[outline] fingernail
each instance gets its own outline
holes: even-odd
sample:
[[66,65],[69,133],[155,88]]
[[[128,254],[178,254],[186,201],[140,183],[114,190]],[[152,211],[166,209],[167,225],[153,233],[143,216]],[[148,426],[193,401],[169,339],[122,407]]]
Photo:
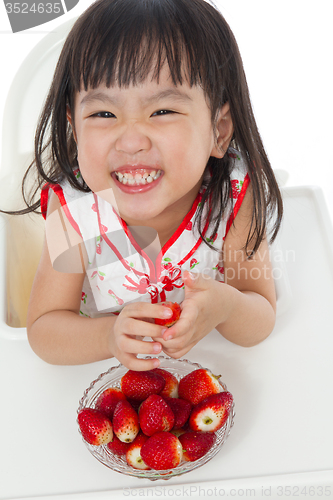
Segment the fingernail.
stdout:
[[172,340],[173,336],[171,335],[167,335],[169,336],[166,336],[165,340]]
[[165,310],[163,312],[163,317],[167,318],[171,317],[173,313],[171,309],[167,308],[165,308]]
[[165,332],[169,331],[168,330],[168,328],[163,328],[161,332],[162,337],[163,336]]
[[154,368],[155,368],[159,367],[160,363],[161,362],[157,359],[155,359],[153,363]]
[[153,347],[153,352],[157,353],[160,352],[161,348],[160,344],[154,344]]

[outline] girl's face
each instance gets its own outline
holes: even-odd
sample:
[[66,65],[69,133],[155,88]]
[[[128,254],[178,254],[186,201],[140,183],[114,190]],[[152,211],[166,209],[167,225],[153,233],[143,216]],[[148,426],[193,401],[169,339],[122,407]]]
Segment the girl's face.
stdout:
[[78,150],[78,160],[81,173],[88,187],[113,204],[115,199],[118,213],[129,225],[149,225],[158,229],[159,225],[181,221],[191,207],[200,187],[209,156],[223,157],[218,148],[210,111],[203,91],[199,86],[190,87],[187,83],[175,86],[170,79],[167,65],[161,70],[159,83],[148,78],[142,84],[126,87],[107,87],[102,85],[94,89],[77,93],[75,101],[75,134]]

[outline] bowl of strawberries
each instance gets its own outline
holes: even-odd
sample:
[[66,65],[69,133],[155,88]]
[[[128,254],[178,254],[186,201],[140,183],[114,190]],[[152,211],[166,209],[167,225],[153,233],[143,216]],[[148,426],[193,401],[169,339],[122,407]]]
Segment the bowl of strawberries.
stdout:
[[176,359],[160,356],[160,367],[149,371],[133,371],[120,364],[101,374],[85,391],[79,403],[77,421],[82,438],[90,453],[100,462],[115,471],[128,475],[152,480],[166,479],[189,472],[204,465],[218,453],[229,435],[235,416],[233,396],[222,381],[208,369],[185,359]]

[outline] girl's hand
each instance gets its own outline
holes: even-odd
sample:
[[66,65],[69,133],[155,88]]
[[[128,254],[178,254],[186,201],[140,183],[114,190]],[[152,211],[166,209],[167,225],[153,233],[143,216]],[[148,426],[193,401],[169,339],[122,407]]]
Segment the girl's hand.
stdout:
[[[145,355],[152,355],[160,353],[162,349],[162,344],[155,339],[161,338],[167,329],[154,323],[154,318],[159,318],[164,319],[170,317],[173,313],[168,309],[161,305],[142,302],[136,302],[127,305],[124,307],[114,323],[113,329],[110,334],[109,343],[112,354],[125,366],[129,369],[140,371],[141,370],[149,370],[159,366],[159,362],[156,358],[145,360],[136,357],[138,354]],[[144,342],[144,337],[151,337],[151,341],[145,340]]]
[[183,275],[183,279],[185,286],[185,298],[181,305],[182,310],[180,318],[176,324],[171,327],[163,334],[163,338],[156,339],[162,344],[164,353],[171,357],[178,358],[185,354],[220,323],[228,316],[230,304],[228,298],[227,290],[229,287],[223,283],[220,283],[205,275],[185,271]]

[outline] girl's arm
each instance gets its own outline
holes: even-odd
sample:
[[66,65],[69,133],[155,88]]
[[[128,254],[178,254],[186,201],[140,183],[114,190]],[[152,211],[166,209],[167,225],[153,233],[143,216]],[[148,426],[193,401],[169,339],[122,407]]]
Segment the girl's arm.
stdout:
[[[150,369],[156,366],[156,361],[137,360],[136,354],[153,354],[161,351],[161,343],[138,340],[135,336],[161,337],[162,327],[146,321],[146,318],[161,317],[165,316],[166,308],[146,303],[138,303],[125,306],[119,316],[111,315],[94,319],[79,316],[82,288],[85,272],[86,253],[84,245],[75,231],[64,219],[59,223],[59,217],[53,217],[61,208],[57,197],[52,193],[50,198],[46,226],[46,235],[41,258],[34,281],[30,298],[27,320],[27,330],[29,343],[36,354],[46,361],[53,364],[83,364],[109,358],[115,356],[129,368],[140,370]],[[61,262],[60,257],[54,265],[54,256],[59,253],[58,246],[61,241],[74,243],[66,259]],[[73,268],[77,272],[68,272]]]
[[233,224],[230,228],[225,240],[223,252],[225,275],[225,283],[231,287],[228,298],[229,302],[228,315],[215,327],[225,338],[239,345],[250,346],[257,344],[266,338],[271,332],[275,324],[276,302],[275,286],[270,259],[268,244],[265,238],[253,258],[248,259],[244,249],[250,226],[252,211],[252,192],[249,187]]
[[236,344],[247,347],[255,345],[265,339],[272,332],[275,322],[276,298],[267,241],[264,240],[253,258],[248,260],[244,251],[247,236],[250,226],[252,210],[252,195],[249,187],[233,224],[230,229],[225,240],[223,251],[225,278],[225,283],[220,283],[207,276],[185,272],[183,276],[185,287],[185,299],[182,304],[182,311],[180,320],[165,333],[161,341],[164,352],[173,357],[179,357],[185,354],[199,341],[215,328],[227,339]]

